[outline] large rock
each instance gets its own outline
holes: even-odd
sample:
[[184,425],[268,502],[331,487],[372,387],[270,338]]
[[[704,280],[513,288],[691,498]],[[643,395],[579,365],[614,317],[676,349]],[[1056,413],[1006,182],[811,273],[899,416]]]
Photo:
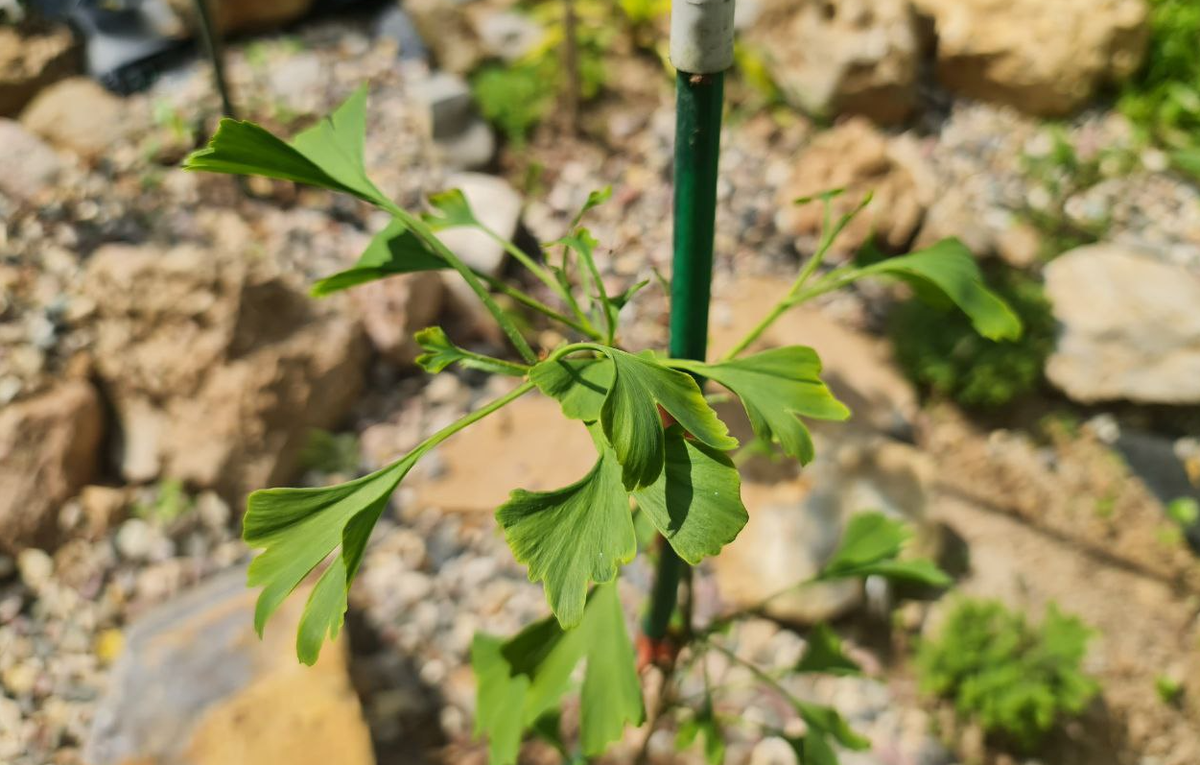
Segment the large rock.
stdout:
[[1104,85],[1117,82],[1135,73],[1143,58],[1148,38],[1147,7],[1143,0],[913,0],[919,12],[931,18],[937,40],[937,74],[942,83],[954,91],[975,98],[1007,104],[1025,112],[1043,116],[1065,116],[1083,105]]
[[1062,329],[1058,344],[1046,367],[1048,379],[1072,398],[1083,403],[1120,399],[1143,403],[1200,404],[1200,274],[1181,266],[1169,264],[1149,253],[1111,244],[1080,247],[1060,256],[1045,268],[1046,292]]
[[87,291],[98,308],[95,345],[97,370],[116,411],[121,439],[118,460],[127,480],[144,482],[165,475],[218,491],[235,500],[247,491],[290,479],[311,428],[333,428],[349,409],[362,387],[366,349],[358,324],[335,313],[331,304],[318,304],[281,277],[254,266],[241,253],[220,247],[210,251],[186,244],[165,252],[152,246],[109,245],[94,253],[87,270]]
[[143,616],[130,627],[84,748],[83,760],[91,765],[265,765],[272,762],[293,765],[374,765],[371,740],[347,672],[347,652],[344,640],[326,646],[318,663],[311,669],[297,663],[294,646],[296,627],[306,596],[295,592],[269,624],[261,642],[252,629],[256,593],[245,588],[245,570],[240,569],[226,573]]
[[835,242],[834,253],[853,253],[871,237],[883,248],[895,251],[904,249],[917,232],[933,193],[933,184],[928,170],[913,144],[902,140],[891,141],[863,118],[853,118],[817,136],[795,160],[795,169],[789,181],[781,188],[776,222],[781,231],[799,239],[801,246],[811,245],[819,235],[823,217],[822,205],[817,201],[795,206],[794,200],[815,195],[832,189],[843,189],[844,193],[833,201],[834,219],[856,207],[868,192],[874,194],[870,205],[850,223]]
[[21,30],[13,26],[0,26],[0,117],[16,115],[43,87],[74,72],[78,64],[76,46],[70,30],[64,26],[43,30]]
[[110,93],[90,78],[74,77],[59,82],[47,88],[34,98],[21,114],[21,123],[29,130],[55,145],[88,159],[93,159],[103,154],[137,129],[137,121],[134,112],[141,110]]
[[766,601],[765,614],[784,621],[805,624],[837,618],[863,602],[862,583],[854,581],[811,586],[773,597],[815,574],[837,548],[847,519],[854,513],[875,510],[916,524],[919,533],[931,531],[924,524],[932,466],[928,457],[906,445],[876,437],[861,439],[844,435],[818,441],[818,458],[796,479],[768,484],[749,480],[743,484],[743,497],[750,519],[738,537],[715,559],[718,587],[723,597],[739,608],[752,608]]
[[[209,0],[215,23],[225,33],[235,33],[268,29],[284,25],[297,20],[306,14],[314,4],[314,0],[256,0],[250,3],[243,0]],[[166,0],[192,32],[199,29],[193,0]]]
[[28,545],[50,543],[56,524],[58,506],[95,477],[103,429],[103,411],[95,390],[86,381],[63,382],[42,395],[5,405],[0,411],[0,550],[12,553]]
[[0,117],[0,192],[22,201],[33,201],[50,189],[62,170],[62,165],[54,150],[37,137],[26,131],[18,122]]
[[843,114],[863,115],[883,124],[903,122],[915,109],[919,48],[915,17],[907,0],[778,0],[762,12],[748,38],[765,49],[773,75],[791,102],[808,111],[828,116]]

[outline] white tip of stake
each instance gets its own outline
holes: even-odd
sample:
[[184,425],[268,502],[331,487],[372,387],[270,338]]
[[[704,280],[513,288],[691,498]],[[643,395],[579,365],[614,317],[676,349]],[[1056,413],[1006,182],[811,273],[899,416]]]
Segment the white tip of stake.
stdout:
[[734,64],[734,14],[735,0],[672,0],[670,47],[671,63],[680,71],[696,74],[711,74],[725,71]]

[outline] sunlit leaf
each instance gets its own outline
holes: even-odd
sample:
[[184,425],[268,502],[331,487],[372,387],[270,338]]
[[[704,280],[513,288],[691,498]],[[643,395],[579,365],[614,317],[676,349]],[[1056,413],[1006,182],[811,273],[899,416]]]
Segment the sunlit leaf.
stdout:
[[632,559],[636,553],[636,541],[628,496],[621,482],[620,468],[612,451],[600,442],[600,456],[592,470],[581,480],[565,488],[548,492],[529,492],[519,489],[513,491],[508,502],[497,510],[496,517],[517,560],[528,566],[530,581],[542,581],[551,608],[561,624],[568,629],[581,621],[589,582],[607,582],[614,578],[620,565]]
[[665,468],[653,485],[633,493],[638,504],[683,560],[695,565],[707,556],[714,555],[735,538],[749,518],[740,496],[740,479],[736,467],[725,453],[686,438],[681,427],[673,426],[666,431]]
[[843,651],[841,639],[834,630],[824,624],[818,624],[807,636],[805,653],[795,667],[795,672],[806,673],[819,673],[835,675],[854,675],[861,674],[861,667]]
[[818,575],[819,580],[826,581],[875,575],[933,586],[946,586],[952,581],[948,575],[931,562],[924,560],[899,560],[898,557],[910,535],[908,528],[904,523],[877,512],[855,514],[848,522],[840,546]]
[[437,213],[428,213],[422,216],[426,223],[435,231],[458,227],[477,226],[480,222],[463,192],[457,188],[429,195],[430,205],[435,209]]
[[543,393],[559,401],[567,418],[589,421],[599,420],[604,401],[612,382],[614,366],[611,360],[606,357],[598,359],[562,359],[544,361],[534,366],[529,377]]
[[658,406],[662,407],[692,436],[711,447],[722,451],[736,448],[737,442],[706,402],[697,383],[690,375],[665,367],[648,352],[636,355],[608,348],[606,352],[614,363],[614,378],[601,411],[601,420],[606,438],[613,447],[622,468],[622,482],[630,490],[652,485],[662,471],[665,455],[665,438]]
[[720,383],[738,395],[742,402],[756,436],[763,441],[779,443],[784,452],[806,463],[813,459],[814,450],[810,434],[798,417],[831,420],[845,420],[850,414],[848,408],[835,398],[820,378],[821,362],[815,351],[802,345],[769,350],[750,356],[713,364],[681,361],[671,362],[676,366],[689,370]]
[[929,247],[907,255],[891,258],[865,267],[860,271],[864,275],[894,275],[913,283],[919,294],[931,289],[960,308],[970,318],[975,329],[983,336],[993,340],[1014,340],[1020,337],[1022,330],[1021,321],[1008,305],[986,287],[978,266],[970,250],[957,239],[945,239]]
[[315,662],[324,636],[337,637],[346,607],[345,593],[358,568],[369,534],[393,491],[417,460],[412,455],[379,471],[347,483],[323,488],[281,488],[256,491],[250,496],[244,521],[243,538],[250,547],[265,550],[249,564],[248,585],[263,588],[256,605],[255,628],[261,635],[267,621],[293,590],[341,544],[340,550],[310,596],[302,621],[297,646],[300,659],[309,665]]
[[511,765],[516,762],[523,732],[539,724],[559,703],[570,688],[571,676],[580,659],[587,661],[581,693],[581,738],[585,755],[599,755],[607,744],[621,736],[626,724],[640,725],[644,712],[633,649],[629,639],[615,584],[597,586],[588,598],[585,614],[578,628],[564,631],[553,617],[529,626],[508,642],[478,633],[472,646],[471,658],[477,681],[476,735],[488,735],[491,765]]
[[184,169],[232,174],[272,177],[349,193],[372,202],[387,201],[366,175],[363,151],[366,116],[366,86],[359,88],[331,115],[297,136],[291,145],[251,122],[224,119],[206,147],[191,154],[184,162]]
[[390,224],[373,237],[366,249],[353,267],[324,278],[315,283],[311,291],[314,296],[321,297],[362,284],[400,274],[448,268],[448,264],[439,256],[433,252],[400,221],[393,219]]
[[869,749],[870,741],[856,733],[839,713],[831,707],[795,700],[795,708],[808,728],[808,735],[818,734],[832,738],[845,748],[853,750]]
[[431,374],[439,373],[452,364],[458,363],[462,367],[480,370],[491,374],[512,375],[520,372],[521,368],[465,351],[451,342],[442,328],[436,326],[426,328],[416,333],[414,337],[419,346],[425,351],[414,360],[416,364]]

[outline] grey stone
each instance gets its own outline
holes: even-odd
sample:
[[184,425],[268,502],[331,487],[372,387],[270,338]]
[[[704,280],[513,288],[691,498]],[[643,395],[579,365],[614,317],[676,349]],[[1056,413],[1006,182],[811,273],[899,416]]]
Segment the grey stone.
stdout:
[[1061,255],[1045,268],[1046,291],[1062,329],[1057,346],[1046,367],[1049,380],[1074,400],[1084,403],[1123,399],[1146,404],[1200,404],[1200,273],[1159,259],[1155,253],[1108,243],[1078,248]]
[[460,135],[470,128],[476,117],[470,87],[463,78],[448,72],[438,71],[413,86],[412,96],[428,110],[432,135],[436,141]]
[[499,11],[482,14],[476,19],[476,29],[485,49],[492,55],[509,62],[515,61],[525,56],[540,44],[546,33],[542,26],[527,15],[509,11]]
[[376,19],[373,26],[374,33],[377,37],[391,39],[397,44],[399,57],[403,60],[428,60],[429,53],[411,17],[395,2],[385,8]]

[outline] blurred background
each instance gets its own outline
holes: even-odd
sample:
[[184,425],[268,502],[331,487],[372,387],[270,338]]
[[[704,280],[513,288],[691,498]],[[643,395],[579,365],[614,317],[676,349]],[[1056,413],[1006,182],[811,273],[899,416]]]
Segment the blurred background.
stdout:
[[[413,331],[440,322],[460,343],[502,354],[495,330],[454,280],[434,272],[398,277],[322,301],[309,299],[306,285],[353,262],[386,220],[356,201],[284,183],[184,173],[178,163],[210,136],[224,110],[288,136],[325,114],[364,81],[370,88],[366,162],[380,188],[412,210],[431,192],[458,186],[487,223],[531,251],[561,236],[591,191],[612,185],[613,200],[588,214],[610,294],[652,280],[625,312],[625,347],[664,347],[667,303],[655,274],[669,275],[674,94],[665,0],[211,0],[212,46],[190,0],[0,0],[0,619],[0,762],[15,765],[484,763],[486,750],[472,739],[474,684],[466,656],[476,630],[508,635],[547,611],[490,517],[514,485],[542,491],[575,481],[592,463],[590,442],[544,398],[527,398],[441,447],[407,479],[381,522],[352,595],[347,635],[312,671],[295,664],[293,611],[255,639],[239,518],[246,493],[261,486],[342,481],[385,464],[505,387],[469,371],[429,378],[414,367]],[[737,0],[738,60],[727,86],[711,330],[714,350],[730,347],[785,290],[819,237],[820,210],[791,200],[839,187],[839,212],[873,191],[874,201],[838,242],[833,262],[885,257],[958,236],[1027,325],[1021,341],[997,344],[974,336],[965,317],[931,308],[891,285],[865,284],[789,314],[767,341],[815,346],[853,422],[817,430],[819,460],[804,470],[754,459],[746,464],[750,526],[697,580],[697,609],[707,615],[750,604],[813,572],[835,544],[847,513],[874,507],[912,522],[917,547],[959,578],[949,595],[924,601],[853,585],[781,599],[730,637],[740,654],[773,668],[794,664],[809,625],[834,620],[870,676],[799,680],[796,693],[840,707],[871,748],[841,755],[845,765],[1195,765],[1200,762],[1200,63],[1200,2],[1178,0]],[[1080,707],[1027,746],[1003,704],[947,700],[946,656],[1047,709]],[[726,763],[795,763],[782,741],[731,723]],[[721,713],[782,728],[790,722],[779,700],[749,689],[729,694]],[[451,231],[445,239],[478,270],[518,279],[499,246]],[[652,762],[703,762],[663,729],[648,747]],[[1037,645],[1037,679],[996,645]],[[621,584],[633,609],[650,574],[635,563]],[[544,346],[562,340],[531,316],[526,330]],[[633,762],[637,731],[605,761]],[[529,762],[556,762],[553,750],[531,748]]]

